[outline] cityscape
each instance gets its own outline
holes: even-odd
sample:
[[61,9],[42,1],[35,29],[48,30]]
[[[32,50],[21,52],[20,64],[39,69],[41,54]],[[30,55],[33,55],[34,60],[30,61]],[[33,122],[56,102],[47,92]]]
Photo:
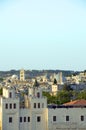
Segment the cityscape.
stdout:
[[86,121],[85,123],[86,113],[86,71],[80,72],[74,72],[69,71],[71,73],[66,72],[64,73],[60,71],[57,73],[50,71],[46,72],[46,71],[41,72],[41,76],[38,72],[40,71],[36,71],[36,75],[32,75],[30,78],[30,75],[23,69],[22,68],[17,76],[15,73],[13,73],[17,71],[13,70],[9,71],[9,73],[7,76],[7,72],[4,72],[4,76],[0,77],[0,116],[0,130],[41,130],[39,129],[46,130],[85,130],[86,128]]
[[86,62],[85,58],[86,54],[86,1],[84,0],[28,0],[0,0],[0,130],[86,130]]

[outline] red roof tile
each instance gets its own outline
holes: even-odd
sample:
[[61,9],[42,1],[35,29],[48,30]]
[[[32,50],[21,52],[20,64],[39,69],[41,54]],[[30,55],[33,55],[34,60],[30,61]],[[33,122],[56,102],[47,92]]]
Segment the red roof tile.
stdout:
[[76,100],[63,104],[63,105],[68,106],[71,105],[69,106],[73,105],[71,106],[82,105],[86,105],[86,100],[82,99],[80,100]]

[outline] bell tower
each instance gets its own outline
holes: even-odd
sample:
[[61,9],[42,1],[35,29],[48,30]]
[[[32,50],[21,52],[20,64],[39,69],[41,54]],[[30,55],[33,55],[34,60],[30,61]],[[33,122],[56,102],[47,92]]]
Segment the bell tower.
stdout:
[[20,71],[20,81],[24,81],[25,79],[25,71],[26,70],[22,69]]

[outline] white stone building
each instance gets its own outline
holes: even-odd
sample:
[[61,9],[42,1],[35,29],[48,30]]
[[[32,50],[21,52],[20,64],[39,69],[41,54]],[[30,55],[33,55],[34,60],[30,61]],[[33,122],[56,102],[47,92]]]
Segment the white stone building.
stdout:
[[86,130],[86,100],[80,100],[76,102],[75,101],[65,104],[61,106],[55,106],[51,108],[48,108],[47,105],[47,100],[46,98],[42,96],[42,93],[41,88],[36,87],[34,88],[29,88],[28,95],[29,96],[25,96],[24,105],[23,107],[20,107],[20,100],[15,94],[15,89],[7,87],[6,86],[3,90],[3,96],[0,97],[0,130]]
[[48,112],[48,129],[51,130],[86,130],[86,108],[84,107],[63,107],[61,108],[60,106],[59,108],[53,109],[49,109]]
[[52,95],[56,95],[58,90],[58,85],[54,84],[53,83],[50,87],[50,94]]
[[40,88],[36,88],[32,89],[30,87],[30,91],[28,96],[25,96],[25,106],[22,108],[20,108],[20,102],[19,97],[18,99],[15,95],[15,90],[12,88],[4,88],[3,91],[3,95],[0,99],[0,130],[41,130],[39,129],[44,130],[48,130],[48,113],[47,102],[46,98],[42,97],[41,89]]

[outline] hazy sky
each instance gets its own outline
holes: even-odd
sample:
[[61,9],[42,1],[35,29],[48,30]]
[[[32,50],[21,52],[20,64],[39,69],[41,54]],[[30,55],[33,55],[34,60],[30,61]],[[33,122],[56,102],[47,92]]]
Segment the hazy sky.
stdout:
[[85,70],[86,68],[86,0],[0,0],[0,58],[0,70],[4,70],[19,69],[23,68],[26,69],[55,69],[76,70]]

